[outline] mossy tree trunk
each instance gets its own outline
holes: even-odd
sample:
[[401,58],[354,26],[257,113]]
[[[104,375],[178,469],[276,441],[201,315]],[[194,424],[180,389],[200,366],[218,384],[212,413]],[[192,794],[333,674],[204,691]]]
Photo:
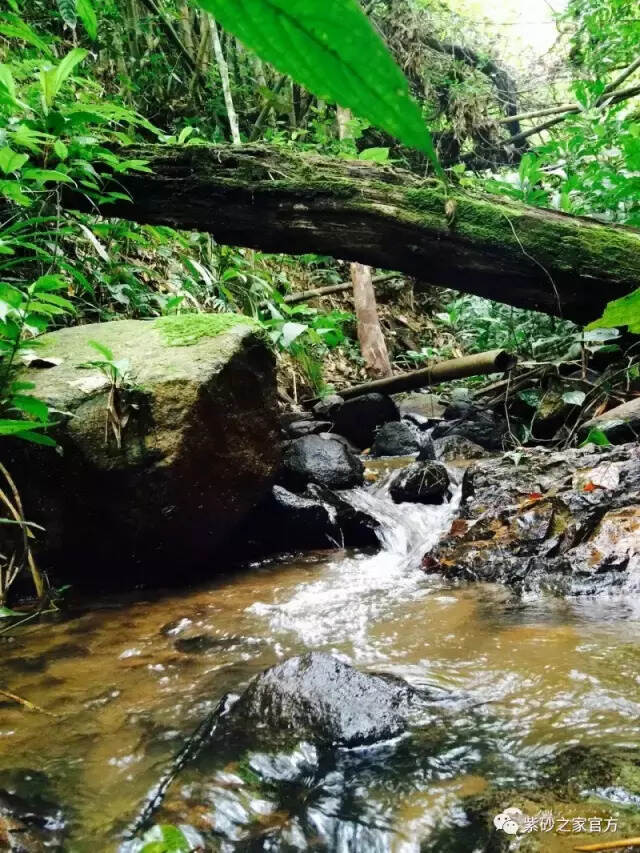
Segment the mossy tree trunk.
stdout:
[[[314,252],[413,275],[424,281],[586,323],[599,315],[607,302],[640,287],[640,231],[522,205],[499,197],[449,190],[446,212],[443,186],[390,167],[304,155],[260,145],[235,146],[139,147],[122,150],[123,157],[147,159],[151,172],[118,176],[118,184],[131,194],[132,200],[103,206],[103,215],[212,233],[217,242],[291,254]],[[66,205],[93,210],[82,196],[67,193]]]

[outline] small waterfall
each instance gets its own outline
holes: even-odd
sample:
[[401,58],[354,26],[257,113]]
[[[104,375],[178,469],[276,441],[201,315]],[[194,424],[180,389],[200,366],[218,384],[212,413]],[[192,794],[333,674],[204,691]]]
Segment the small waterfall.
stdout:
[[384,551],[389,553],[399,560],[400,565],[406,568],[414,568],[419,565],[424,554],[434,546],[442,535],[448,530],[459,506],[461,491],[461,487],[455,487],[450,501],[439,505],[426,505],[414,503],[395,504],[389,493],[390,476],[375,487],[363,487],[343,492],[340,496],[356,509],[367,513],[379,522],[378,538]]
[[346,550],[331,552],[318,567],[317,574],[302,582],[275,603],[256,602],[248,608],[248,612],[265,617],[270,621],[273,633],[292,632],[294,643],[301,643],[310,648],[342,649],[354,660],[374,663],[379,655],[371,641],[371,631],[377,620],[390,613],[396,604],[415,597],[418,588],[424,584],[424,575],[420,568],[422,557],[449,528],[459,503],[461,490],[457,486],[450,501],[441,505],[426,505],[409,503],[395,504],[389,494],[386,482],[373,487],[365,487],[342,492],[341,496],[355,508],[371,515],[379,522],[380,551],[374,554]]

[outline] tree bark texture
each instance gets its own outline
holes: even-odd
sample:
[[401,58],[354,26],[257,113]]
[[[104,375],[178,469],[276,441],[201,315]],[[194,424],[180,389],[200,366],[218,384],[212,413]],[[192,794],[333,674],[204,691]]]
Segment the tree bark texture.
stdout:
[[[392,369],[384,336],[379,320],[371,267],[354,261],[350,267],[358,339],[367,372],[371,377],[380,378],[391,375]],[[350,110],[337,106],[337,118],[340,140],[349,137],[349,123],[352,117]]]
[[[211,233],[219,243],[293,254],[313,252],[412,275],[420,280],[483,296],[519,307],[547,312],[582,323],[598,317],[607,303],[640,287],[640,230],[525,206],[507,199],[449,189],[446,197],[441,182],[423,180],[410,173],[362,161],[343,161],[253,144],[240,146],[138,146],[120,150],[122,157],[145,159],[151,171],[118,175],[114,187],[129,192],[131,200],[102,205],[102,215]],[[64,198],[65,205],[95,212],[95,204],[69,189]],[[455,201],[453,216],[445,211],[445,201]]]

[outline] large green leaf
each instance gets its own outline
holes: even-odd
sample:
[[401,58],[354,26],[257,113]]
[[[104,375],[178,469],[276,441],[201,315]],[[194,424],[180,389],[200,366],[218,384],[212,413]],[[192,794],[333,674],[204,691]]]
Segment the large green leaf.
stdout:
[[608,303],[602,317],[590,324],[587,328],[592,329],[601,327],[610,328],[628,326],[630,332],[636,334],[640,334],[640,288],[628,295],[612,302]]
[[57,0],[57,5],[61,16],[64,22],[70,27],[75,28],[77,19],[76,8],[76,4],[75,0]]
[[87,33],[91,39],[95,41],[97,37],[98,27],[98,19],[93,5],[91,0],[77,0],[76,5],[76,12],[83,24]]
[[391,134],[409,146],[424,151],[437,166],[437,159],[431,138],[417,103],[410,96],[407,81],[378,35],[355,0],[196,0],[199,4],[217,18],[224,28],[235,35],[262,58],[298,81],[318,97],[336,102]]

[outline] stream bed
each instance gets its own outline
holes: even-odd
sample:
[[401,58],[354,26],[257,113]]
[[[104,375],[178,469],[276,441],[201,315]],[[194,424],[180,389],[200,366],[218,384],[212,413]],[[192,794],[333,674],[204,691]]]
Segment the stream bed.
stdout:
[[[406,773],[351,772],[351,788],[337,810],[327,797],[317,805],[313,832],[286,825],[294,807],[234,793],[233,785],[209,786],[209,799],[226,799],[214,822],[221,850],[260,850],[467,851],[494,849],[460,841],[436,842],[433,835],[438,824],[464,828],[465,819],[458,806],[461,797],[482,794],[489,784],[517,785],[531,777],[532,768],[569,747],[637,750],[640,702],[640,601],[633,598],[559,599],[539,595],[521,599],[502,587],[489,585],[447,586],[420,571],[420,557],[450,525],[456,501],[442,506],[394,505],[384,490],[351,492],[352,503],[375,514],[382,524],[383,548],[376,554],[338,549],[271,561],[191,589],[115,596],[72,606],[47,622],[2,638],[2,685],[56,716],[29,711],[7,699],[0,702],[0,787],[59,806],[67,837],[61,849],[78,853],[119,850],[123,831],[174,754],[226,691],[239,693],[252,676],[282,659],[309,650],[331,652],[362,670],[391,673],[419,686],[436,686],[473,699],[451,718],[449,745],[428,761],[405,758]],[[209,778],[200,764],[174,785],[162,821],[187,822],[199,811],[192,803]],[[545,839],[544,851],[569,851],[577,844],[617,837],[552,833]],[[178,803],[191,800],[181,816]],[[248,824],[263,827],[259,832],[247,831]],[[613,811],[606,802],[598,815]]]

